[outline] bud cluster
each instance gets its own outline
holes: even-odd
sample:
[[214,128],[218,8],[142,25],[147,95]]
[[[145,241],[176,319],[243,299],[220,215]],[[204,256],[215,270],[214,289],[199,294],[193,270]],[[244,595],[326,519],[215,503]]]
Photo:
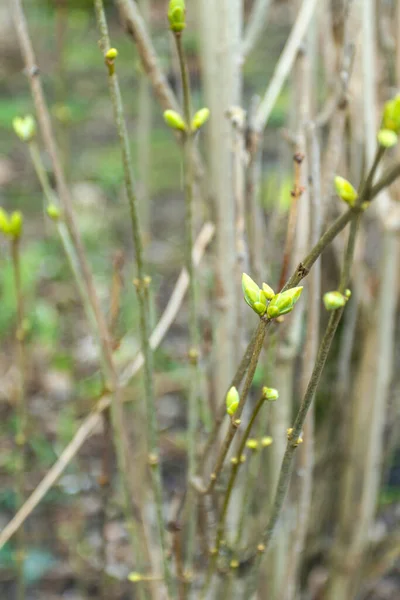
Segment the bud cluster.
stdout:
[[242,278],[242,287],[245,301],[260,317],[266,314],[269,319],[273,319],[286,314],[292,311],[302,292],[303,287],[295,287],[280,293],[276,294],[270,286],[263,282],[262,290],[247,274],[243,273]]

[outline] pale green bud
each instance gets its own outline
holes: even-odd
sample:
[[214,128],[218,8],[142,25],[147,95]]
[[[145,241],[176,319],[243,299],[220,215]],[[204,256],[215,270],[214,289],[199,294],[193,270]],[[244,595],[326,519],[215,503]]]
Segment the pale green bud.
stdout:
[[340,176],[336,176],[334,181],[335,185],[336,191],[339,197],[351,206],[353,206],[355,202],[358,197],[358,193],[349,181],[344,178]]
[[270,286],[265,283],[263,283],[262,286],[262,291],[264,294],[265,298],[269,301],[275,296],[275,292],[274,291]]
[[166,110],[163,115],[164,119],[168,126],[169,126],[173,129],[175,129],[185,131],[186,129],[186,125],[181,115],[180,114],[173,110]]
[[170,0],[169,4],[168,13],[168,18],[170,23],[170,27],[173,32],[180,32],[186,27],[185,16],[185,4],[184,0]]
[[267,447],[273,444],[273,438],[270,436],[265,436],[261,438],[261,443],[262,447]]
[[142,576],[140,573],[136,572],[131,572],[128,576],[128,580],[134,583],[138,583],[138,582],[142,581]]
[[395,98],[385,103],[383,113],[382,125],[382,129],[390,130],[396,133],[400,133],[400,95],[397,95]]
[[390,148],[396,145],[398,141],[398,135],[393,131],[389,129],[381,129],[378,133],[377,139],[378,138],[379,145],[385,148]]
[[254,450],[254,451],[258,449],[259,444],[258,440],[253,438],[249,438],[246,442],[246,447],[250,449],[250,450]]
[[28,115],[24,117],[18,117],[14,118],[12,123],[15,132],[20,139],[25,142],[28,142],[32,140],[36,134],[36,123],[34,118],[32,115]]
[[106,52],[105,57],[105,58],[109,60],[113,60],[117,58],[118,56],[118,50],[115,48],[111,48]]
[[191,125],[192,131],[196,131],[202,127],[208,120],[210,115],[210,110],[207,108],[203,108],[198,111],[195,114],[192,121]]
[[245,301],[258,315],[262,316],[266,312],[267,308],[267,304],[265,294],[261,291],[259,287],[247,274],[243,273],[242,278],[242,287]]
[[54,204],[50,204],[47,208],[47,214],[52,220],[57,221],[60,219],[61,215],[60,209]]
[[263,387],[263,398],[266,400],[271,401],[275,401],[279,398],[279,394],[278,390],[273,388]]
[[237,410],[237,409],[239,405],[240,399],[238,391],[233,385],[229,390],[226,396],[226,403],[227,413],[231,416],[233,416]]
[[275,318],[279,316],[287,314],[293,310],[294,306],[297,302],[302,292],[303,288],[302,286],[292,288],[274,296],[269,305],[267,310],[267,314],[269,318]]
[[344,307],[348,300],[348,297],[344,296],[344,295],[337,291],[327,292],[323,297],[323,300],[326,310],[331,311]]
[[19,238],[22,232],[23,219],[21,211],[16,211],[9,215],[2,209],[0,207],[0,231],[4,234],[10,237],[15,238]]

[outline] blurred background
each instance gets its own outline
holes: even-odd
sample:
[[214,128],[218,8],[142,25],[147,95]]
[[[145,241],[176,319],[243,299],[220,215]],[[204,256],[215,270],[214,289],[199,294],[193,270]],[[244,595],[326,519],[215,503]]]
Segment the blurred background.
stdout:
[[[340,327],[316,401],[316,449],[310,528],[301,567],[302,598],[317,599],[325,581],[337,515],[338,461],[348,459],[342,424],[353,393],[359,398],[367,391],[385,394],[382,454],[379,459],[379,489],[371,549],[365,564],[370,576],[356,598],[382,600],[400,598],[400,456],[399,435],[400,409],[398,281],[389,274],[397,273],[399,249],[395,210],[392,225],[381,225],[383,208],[366,217],[355,270],[356,299]],[[12,130],[12,118],[35,112],[9,8],[5,2],[0,5],[0,205],[7,210],[22,210],[25,222],[21,259],[28,334],[27,395],[29,418],[26,493],[33,491],[71,438],[103,390],[98,368],[99,356],[54,228],[45,214],[42,192],[27,150]],[[112,331],[117,364],[124,366],[139,350],[137,306],[132,281],[134,274],[132,242],[123,183],[123,171],[92,2],[88,0],[28,0],[24,6],[77,217],[104,310],[110,313],[112,280],[117,276],[123,287],[120,310]],[[24,570],[29,600],[83,600],[102,597],[99,573],[105,533],[108,599],[133,598],[127,576],[133,568],[117,484],[110,494],[106,516],[103,511],[101,478],[104,429],[98,431],[86,443],[26,522],[26,557]],[[138,190],[148,272],[152,278],[152,322],[154,326],[165,307],[184,262],[184,209],[181,150],[164,119],[143,69],[132,37],[125,31],[115,4],[109,0],[106,5],[112,45],[119,49],[118,68]],[[299,121],[299,84],[294,70],[276,100],[263,137],[257,210],[263,240],[262,277],[277,287],[294,183],[293,153],[297,149]],[[340,44],[340,2],[325,2],[307,45],[313,77],[312,118],[321,117],[320,142],[322,156],[336,125],[329,103],[336,95],[343,67],[348,68],[350,97],[343,130],[344,146],[339,152],[341,172],[357,184],[367,161],[363,108],[363,61],[357,52],[350,69],[335,60],[334,51]],[[185,302],[155,357],[162,467],[168,508],[185,481],[187,309]],[[14,341],[16,316],[13,274],[6,241],[0,241],[0,528],[4,527],[17,510],[14,483],[18,452],[14,447],[16,370]],[[250,112],[256,96],[263,94],[288,37],[300,2],[272,1],[263,30],[243,65],[243,108]],[[377,116],[386,100],[399,90],[399,33],[395,0],[376,0],[374,21]],[[203,390],[215,405],[219,384],[214,381],[213,359],[216,252],[212,244],[198,272],[204,375]],[[291,383],[293,390],[300,385],[302,345],[296,339],[305,332],[301,322],[290,336],[286,327],[257,369],[254,386],[257,390],[267,377]],[[148,27],[169,84],[180,98],[178,63],[166,17],[166,0],[144,2]],[[188,25],[184,38],[195,108],[204,106],[202,31],[194,4],[188,1]],[[13,599],[15,591],[15,542],[13,537],[0,549],[0,598]],[[322,291],[337,287],[341,242],[323,255]],[[380,347],[382,276],[394,285],[386,292],[395,298],[388,325],[390,341]],[[196,232],[205,219],[215,221],[217,209],[211,200],[197,198]],[[207,164],[211,146],[206,132],[197,142]],[[140,424],[131,401],[127,406],[133,436]],[[326,218],[339,211],[330,185]],[[126,390],[126,400],[134,399],[141,382],[135,380]],[[399,188],[393,185],[389,202],[399,205]],[[43,149],[42,158],[53,184],[50,159]],[[244,2],[245,25],[255,2]],[[384,365],[372,376],[380,352],[384,352]],[[279,417],[282,431],[291,424],[288,414]],[[398,260],[388,268],[384,258],[388,254]],[[257,318],[250,314],[246,328],[253,328]],[[383,389],[377,379],[386,368]],[[284,598],[276,591],[267,598]],[[355,458],[361,465],[365,452]],[[302,185],[308,186],[304,169]]]

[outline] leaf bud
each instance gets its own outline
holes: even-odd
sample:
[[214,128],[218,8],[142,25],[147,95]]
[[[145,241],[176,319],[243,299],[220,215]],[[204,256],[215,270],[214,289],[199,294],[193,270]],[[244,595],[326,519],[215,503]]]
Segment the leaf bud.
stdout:
[[353,206],[358,197],[358,193],[349,181],[344,178],[340,176],[336,176],[334,181],[337,194],[344,201],[351,206]]
[[111,48],[106,52],[105,57],[106,59],[111,60],[115,60],[118,56],[118,50],[115,48]]
[[60,209],[54,204],[49,204],[46,210],[47,214],[52,220],[57,221],[60,219],[61,215]]
[[271,401],[275,401],[279,398],[279,394],[278,390],[273,388],[263,387],[263,398],[266,400]]
[[381,146],[388,149],[396,145],[398,141],[398,137],[397,133],[389,129],[381,129],[378,133],[377,137],[380,145]]
[[226,403],[227,413],[231,416],[233,416],[237,410],[237,409],[239,405],[240,399],[238,391],[233,385],[229,390],[226,396]]
[[170,29],[174,32],[180,33],[186,26],[185,17],[185,4],[184,0],[170,0],[169,4],[168,13],[168,17],[170,24]]
[[267,310],[267,314],[269,318],[275,318],[279,316],[284,315],[292,311],[294,307],[301,295],[303,289],[302,285],[298,287],[295,287],[275,295],[271,301],[269,305]]
[[198,111],[195,114],[192,120],[191,127],[192,131],[196,131],[202,127],[208,120],[210,115],[210,110],[207,108],[203,108]]
[[163,115],[165,121],[167,125],[173,129],[181,130],[182,131],[186,131],[186,125],[184,120],[181,115],[177,112],[173,110],[166,110]]
[[18,117],[14,118],[12,123],[15,132],[20,139],[25,142],[29,142],[35,137],[36,133],[36,121],[32,115],[28,115],[24,117]]
[[272,445],[273,442],[273,438],[270,436],[265,436],[261,438],[261,446],[264,447],[264,448],[269,446]]
[[250,449],[251,450],[256,451],[258,448],[259,447],[259,443],[257,439],[253,438],[249,438],[246,442],[246,447]]
[[382,129],[390,130],[397,134],[400,133],[400,95],[399,95],[385,103],[383,112],[382,125]]
[[333,311],[338,309],[344,307],[348,300],[348,296],[344,295],[337,291],[327,292],[323,297],[323,300],[326,310]]

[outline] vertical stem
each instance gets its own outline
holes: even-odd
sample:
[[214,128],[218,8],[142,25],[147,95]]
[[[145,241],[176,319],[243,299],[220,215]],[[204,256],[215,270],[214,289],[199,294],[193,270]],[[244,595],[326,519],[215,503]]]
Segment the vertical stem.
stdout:
[[186,130],[183,148],[184,156],[185,182],[186,226],[186,266],[189,277],[189,318],[190,356],[192,367],[192,372],[189,394],[189,411],[187,444],[188,450],[187,497],[187,507],[189,514],[187,550],[187,574],[190,581],[193,566],[197,517],[196,494],[190,482],[196,473],[197,426],[199,417],[198,404],[198,397],[200,384],[199,369],[199,337],[197,313],[196,283],[194,277],[194,267],[192,254],[193,238],[194,169],[193,160],[193,133],[191,129],[192,114],[190,84],[187,66],[185,59],[181,33],[174,33],[176,43],[182,82],[184,116],[186,124]]
[[[24,335],[24,309],[21,276],[20,251],[20,237],[14,237],[11,242],[11,250],[14,278],[16,302],[17,323],[16,332],[17,356],[17,361],[19,373],[18,392],[16,411],[16,431],[15,442],[18,454],[17,461],[17,475],[16,496],[18,509],[23,505],[25,493],[25,472],[26,466],[25,462],[27,427],[27,411],[25,393],[25,373],[26,365]],[[17,600],[25,600],[25,594],[24,567],[25,557],[25,536],[24,525],[18,530],[17,543],[17,552],[16,556],[17,568]]]
[[[121,95],[118,79],[114,67],[108,64],[108,80],[115,121],[121,148],[124,172],[125,185],[129,206],[131,225],[134,243],[137,274],[137,292],[139,304],[139,315],[142,351],[144,358],[144,383],[147,414],[147,438],[152,485],[155,501],[158,532],[161,548],[164,579],[169,593],[172,585],[170,570],[166,554],[166,544],[163,514],[163,500],[161,474],[158,452],[158,439],[153,378],[153,356],[149,341],[150,333],[149,319],[150,315],[149,297],[147,289],[148,282],[145,276],[143,256],[143,248],[139,224],[137,204],[128,135],[125,120]],[[110,48],[110,43],[107,24],[102,0],[95,0],[96,17],[102,40],[102,49],[105,54]]]
[[[140,73],[139,89],[138,128],[138,167],[140,190],[139,199],[140,197],[140,215],[145,242],[148,242],[150,238],[151,216],[151,205],[150,182],[152,121],[153,103],[149,79],[144,71]],[[149,0],[139,0],[139,7],[150,30],[150,4]]]

